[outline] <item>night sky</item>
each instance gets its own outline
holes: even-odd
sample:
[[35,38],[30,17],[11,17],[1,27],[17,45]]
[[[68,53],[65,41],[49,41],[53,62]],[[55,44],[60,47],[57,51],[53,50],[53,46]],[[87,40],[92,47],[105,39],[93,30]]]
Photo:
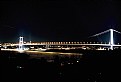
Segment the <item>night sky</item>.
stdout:
[[20,36],[24,36],[26,41],[27,41],[31,40],[36,42],[41,41],[81,41],[87,37],[91,36],[92,35],[111,28],[121,31],[121,16],[121,1],[111,0],[71,0],[65,1],[67,0],[61,1],[63,0],[58,1],[54,0],[43,0],[38,1],[34,0],[22,1],[10,1],[2,0],[4,1],[0,1],[0,42],[14,42],[18,41],[18,37]]

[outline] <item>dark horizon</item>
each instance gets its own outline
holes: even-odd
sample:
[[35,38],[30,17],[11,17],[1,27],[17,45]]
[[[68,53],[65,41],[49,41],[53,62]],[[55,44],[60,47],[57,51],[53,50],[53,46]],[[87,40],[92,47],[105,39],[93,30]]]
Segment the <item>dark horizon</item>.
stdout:
[[99,0],[101,1],[93,0],[87,0],[83,1],[79,0],[73,1],[74,0],[68,1],[59,1],[61,0],[56,1],[52,0],[48,1],[32,1],[34,0],[26,1],[11,1],[3,0],[5,1],[0,1],[0,8],[1,12],[0,19],[0,42],[14,42],[18,41],[19,36],[24,36],[26,41],[37,41],[35,42],[42,41],[82,41],[92,35],[106,30],[111,28],[116,30],[121,31],[120,26],[121,28],[120,17],[120,12],[121,14],[120,5],[121,1],[107,0]]

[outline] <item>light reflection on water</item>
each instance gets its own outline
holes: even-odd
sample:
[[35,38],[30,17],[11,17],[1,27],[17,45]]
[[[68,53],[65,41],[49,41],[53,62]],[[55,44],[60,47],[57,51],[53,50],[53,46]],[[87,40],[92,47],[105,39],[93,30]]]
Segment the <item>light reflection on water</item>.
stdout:
[[30,58],[40,58],[44,57],[46,59],[51,61],[52,60],[57,56],[61,58],[69,57],[69,58],[73,56],[77,59],[82,58],[82,55],[84,54],[78,53],[69,53],[55,52],[47,52],[33,51],[27,51],[23,53],[30,55]]
[[[1,51],[0,54],[1,55],[0,59],[2,64],[5,69],[3,71],[2,69],[4,76],[5,80],[7,76],[12,78],[16,76],[18,77],[16,82],[18,81],[18,78],[24,80],[27,78],[27,81],[20,81],[23,82],[27,82],[29,79],[31,82],[31,79],[36,80],[40,80],[44,78],[44,80],[50,78],[53,80],[57,79],[58,80],[78,80],[84,82],[106,82],[114,80],[113,82],[120,80],[121,77],[119,76],[121,73],[120,71],[121,67],[120,68],[121,60],[121,56],[120,51],[86,51],[82,53],[84,54],[76,53],[70,53],[52,52],[47,52],[29,51],[25,51],[24,53],[20,53],[12,51],[7,52]],[[30,56],[26,56],[27,53]],[[22,76],[19,75],[22,74]],[[28,77],[28,78],[26,77],[27,75]],[[42,77],[41,79],[39,78]],[[11,81],[13,82],[12,79]],[[14,76],[13,75],[14,72]],[[33,76],[32,74],[33,72]]]

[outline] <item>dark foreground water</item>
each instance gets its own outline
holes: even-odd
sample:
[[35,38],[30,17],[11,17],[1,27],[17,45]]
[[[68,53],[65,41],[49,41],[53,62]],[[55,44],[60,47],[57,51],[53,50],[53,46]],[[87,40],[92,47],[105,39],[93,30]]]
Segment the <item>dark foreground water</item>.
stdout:
[[6,51],[0,51],[0,76],[1,74],[0,82],[30,82],[30,81],[34,82],[38,82],[53,81],[53,82],[58,81],[70,81],[74,82],[78,81],[83,82],[120,82],[121,80],[121,52],[120,50],[116,50],[114,51],[83,51],[82,53],[83,55],[60,55],[53,55],[52,59],[51,57],[50,59],[50,55],[45,57],[43,56],[38,58],[36,57],[30,57],[30,55],[29,54]]

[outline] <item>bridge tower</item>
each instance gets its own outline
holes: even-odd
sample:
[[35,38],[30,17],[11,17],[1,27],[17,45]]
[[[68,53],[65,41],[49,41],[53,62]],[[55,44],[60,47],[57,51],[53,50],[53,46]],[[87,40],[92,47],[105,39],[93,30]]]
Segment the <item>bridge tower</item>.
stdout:
[[110,49],[113,50],[114,41],[113,36],[113,29],[110,29],[110,46],[111,44]]
[[19,50],[23,50],[23,37],[19,37]]

